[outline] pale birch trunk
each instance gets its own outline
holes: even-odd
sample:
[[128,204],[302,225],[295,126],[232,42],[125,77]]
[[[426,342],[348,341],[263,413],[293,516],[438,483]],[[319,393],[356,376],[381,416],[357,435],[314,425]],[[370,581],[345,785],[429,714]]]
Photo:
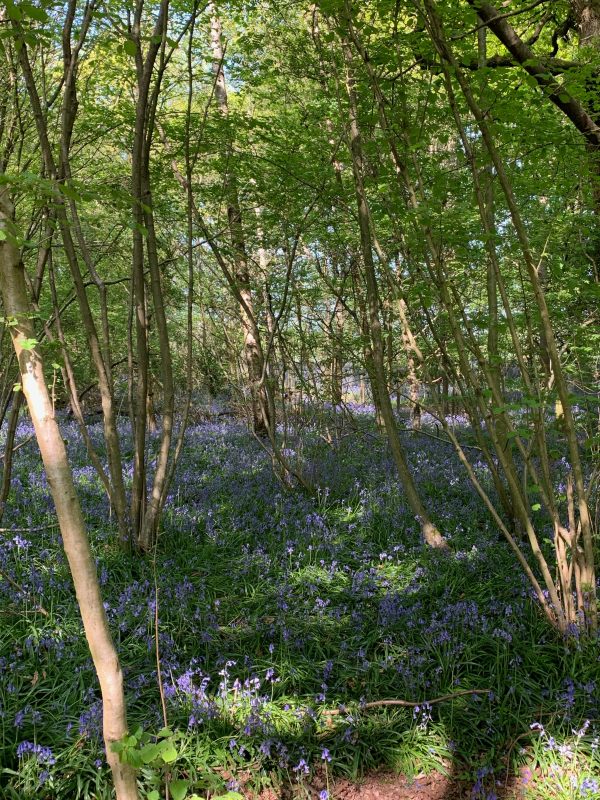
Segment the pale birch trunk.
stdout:
[[100,684],[103,704],[103,732],[107,758],[113,777],[117,800],[137,800],[138,794],[135,769],[121,762],[112,748],[112,744],[127,734],[126,708],[120,664],[110,631],[100,592],[95,563],[91,550],[63,439],[54,415],[54,410],[44,377],[42,356],[38,346],[30,346],[35,337],[23,269],[18,251],[13,242],[12,206],[5,189],[0,194],[0,229],[7,238],[0,242],[0,284],[5,316],[11,320],[11,335],[19,366],[23,393],[27,402],[55,507],[65,551],[72,577],[86,637]]

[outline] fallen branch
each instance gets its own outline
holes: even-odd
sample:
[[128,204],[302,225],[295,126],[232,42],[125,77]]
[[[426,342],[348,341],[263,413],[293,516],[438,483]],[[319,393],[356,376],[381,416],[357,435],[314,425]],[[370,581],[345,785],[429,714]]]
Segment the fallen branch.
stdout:
[[59,523],[49,523],[42,526],[35,527],[13,528],[0,528],[0,533],[13,533],[36,532],[59,527]]
[[[359,710],[367,710],[372,708],[390,706],[411,707],[413,708],[435,704],[450,700],[467,695],[484,694],[490,693],[493,690],[487,689],[475,689],[473,690],[464,690],[454,693],[441,696],[433,699],[420,701],[412,701],[400,699],[387,699],[360,704]],[[322,710],[323,715],[336,716],[347,712],[339,708],[331,710]]]

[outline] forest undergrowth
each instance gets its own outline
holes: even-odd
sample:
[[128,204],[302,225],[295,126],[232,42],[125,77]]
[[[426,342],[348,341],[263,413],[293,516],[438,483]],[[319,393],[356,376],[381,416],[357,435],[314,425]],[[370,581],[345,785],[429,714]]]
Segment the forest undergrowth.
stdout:
[[[313,775],[320,774],[322,798],[332,797],[335,775],[353,778],[380,766],[411,776],[437,769],[467,783],[473,800],[498,798],[515,775],[525,797],[570,800],[600,797],[600,666],[598,638],[562,639],[545,621],[517,564],[474,491],[448,443],[424,434],[403,433],[414,473],[451,551],[423,548],[418,525],[405,504],[387,448],[368,415],[356,416],[353,431],[340,429],[329,443],[309,428],[285,452],[320,489],[314,497],[285,488],[274,475],[267,454],[241,424],[208,422],[192,427],[165,511],[161,535],[154,559],[121,551],[106,498],[73,422],[64,422],[63,431],[92,539],[106,608],[124,669],[132,737],[124,746],[140,764],[145,798],[163,798],[167,782],[171,797],[256,796],[268,786],[280,796],[291,785],[297,797],[315,797]],[[35,441],[16,452],[11,492],[0,538],[0,797],[10,800],[108,800],[112,791],[101,739],[101,702]],[[368,706],[382,699],[415,701],[418,706]],[[28,423],[21,422],[17,442],[32,434]],[[92,425],[91,436],[101,450],[101,428]],[[157,669],[157,641],[164,706],[162,710]],[[129,429],[123,423],[120,433],[131,449]],[[479,462],[477,475],[486,482],[486,467]],[[428,702],[449,694],[457,697],[441,702]]]

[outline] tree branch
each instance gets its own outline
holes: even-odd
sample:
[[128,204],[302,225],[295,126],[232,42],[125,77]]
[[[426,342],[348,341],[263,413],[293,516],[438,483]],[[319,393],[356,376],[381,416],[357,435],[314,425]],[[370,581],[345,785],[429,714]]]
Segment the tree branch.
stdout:
[[552,77],[547,66],[528,46],[518,35],[512,26],[499,13],[495,7],[483,0],[466,0],[469,4],[516,60],[535,81],[549,100],[566,115],[594,149],[600,147],[600,128],[579,100],[572,96],[569,91]]

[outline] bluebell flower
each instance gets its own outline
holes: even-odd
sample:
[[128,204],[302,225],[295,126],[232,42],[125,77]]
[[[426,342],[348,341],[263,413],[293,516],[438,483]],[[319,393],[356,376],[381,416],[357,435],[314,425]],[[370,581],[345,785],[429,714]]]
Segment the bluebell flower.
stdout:
[[302,775],[300,774],[309,775],[310,769],[305,759],[301,758],[298,763],[298,764],[293,767],[293,769],[297,774]]
[[597,778],[587,777],[582,780],[580,787],[580,790],[584,797],[597,797],[600,791],[600,784]]

